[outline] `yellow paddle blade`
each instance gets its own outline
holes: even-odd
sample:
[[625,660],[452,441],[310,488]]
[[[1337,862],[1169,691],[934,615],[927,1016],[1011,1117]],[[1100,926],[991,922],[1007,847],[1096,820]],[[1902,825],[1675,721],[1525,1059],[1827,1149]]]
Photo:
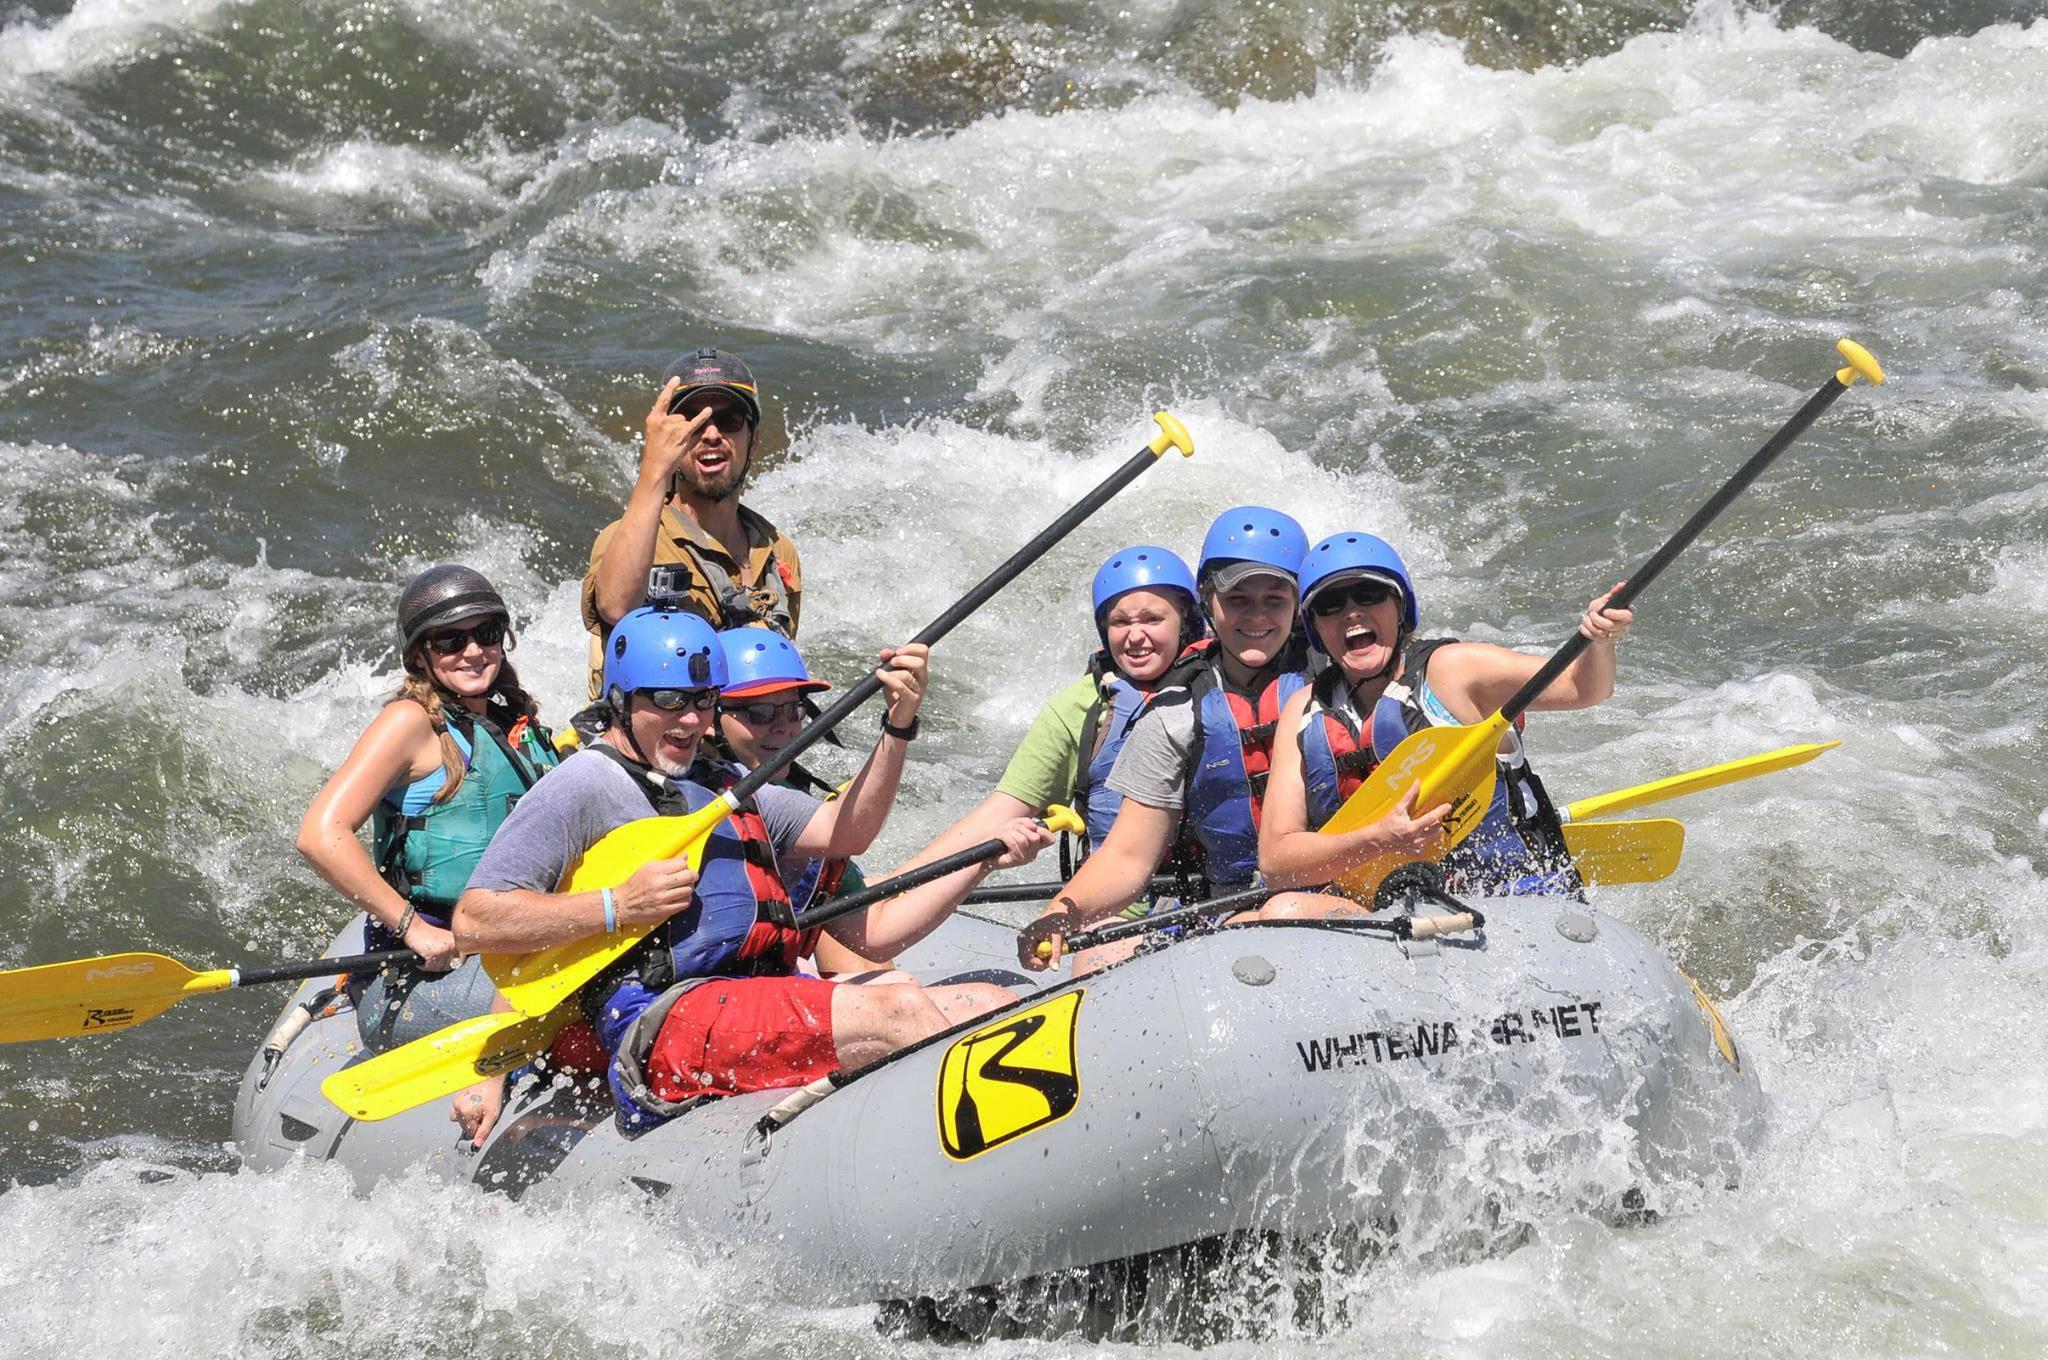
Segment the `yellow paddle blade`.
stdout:
[[1322,829],[1323,834],[1339,834],[1375,823],[1396,807],[1410,786],[1418,786],[1417,812],[1447,806],[1444,836],[1432,855],[1386,854],[1343,872],[1336,880],[1342,892],[1364,902],[1393,868],[1415,860],[1436,858],[1463,839],[1481,819],[1492,798],[1497,776],[1497,754],[1500,741],[1511,726],[1497,713],[1482,723],[1463,727],[1432,727],[1410,735],[1374,769],[1366,781]]
[[[561,894],[588,893],[620,886],[647,862],[685,857],[693,870],[701,867],[707,837],[727,816],[730,807],[723,799],[685,816],[645,818],[617,828],[592,845],[572,867],[555,891]],[[521,1016],[546,1016],[640,941],[649,927],[622,927],[522,955],[486,954],[483,965],[501,993]]]
[[461,1022],[333,1073],[321,1083],[322,1093],[341,1110],[358,1120],[378,1121],[459,1091],[485,1077],[506,1073],[545,1053],[556,1032],[578,1015],[576,1006],[564,1006],[538,1020],[510,1012],[498,1012]]
[[1565,840],[1581,878],[1590,884],[1615,885],[1659,881],[1676,872],[1683,850],[1685,835],[1683,825],[1672,818],[1629,821],[1574,823],[1564,825]]
[[1648,804],[1687,795],[1806,763],[1841,744],[1837,740],[1823,743],[1796,745],[1575,801],[1563,809],[1566,821],[1575,822],[1634,809]]
[[191,995],[228,989],[235,984],[232,969],[195,972],[178,961],[158,954],[137,952],[62,962],[0,973],[0,1042],[17,1042],[113,1032],[144,1023]]

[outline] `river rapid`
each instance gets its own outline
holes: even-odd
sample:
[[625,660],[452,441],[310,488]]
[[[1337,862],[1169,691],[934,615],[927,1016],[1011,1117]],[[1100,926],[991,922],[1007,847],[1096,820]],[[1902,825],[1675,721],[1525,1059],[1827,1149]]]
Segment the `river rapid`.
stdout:
[[[1104,553],[1135,540],[1193,549],[1216,511],[1251,499],[1396,541],[1422,583],[1426,630],[1549,650],[1588,599],[1642,559],[1823,380],[1844,333],[1870,345],[1894,380],[1849,394],[1644,597],[1610,704],[1531,725],[1531,747],[1561,800],[1801,740],[1843,744],[1804,768],[1669,806],[1690,834],[1677,876],[1595,899],[1663,944],[1721,1003],[1770,1097],[1771,1130],[1739,1187],[1629,1229],[1551,1211],[1512,1251],[1408,1251],[1332,1281],[1346,1320],[1319,1337],[1251,1301],[1227,1356],[2037,1355],[2048,1348],[2048,1079],[2035,1036],[2048,991],[2044,692],[2048,686],[2048,25],[2037,2],[1555,5],[1519,0],[1104,0],[661,4],[656,0],[31,0],[0,16],[0,967],[149,948],[204,966],[317,953],[344,914],[290,847],[301,811],[394,684],[390,615],[399,584],[438,560],[477,565],[514,603],[522,674],[556,722],[578,706],[584,641],[574,597],[591,536],[623,503],[657,376],[678,351],[713,342],[743,354],[764,384],[769,421],[749,498],[798,539],[806,562],[805,653],[831,679],[920,627],[1178,412],[1200,448],[1153,471],[942,645],[917,764],[874,864],[905,856],[987,790],[1042,699],[1077,671],[1089,644],[1087,580]],[[865,1310],[760,1300],[743,1268],[693,1259],[637,1201],[542,1208],[408,1178],[359,1199],[333,1167],[241,1175],[226,1134],[234,1085],[280,994],[208,996],[112,1039],[0,1047],[0,1353],[19,1357],[901,1354]],[[991,1344],[1004,1357],[1181,1349],[1051,1338]]]

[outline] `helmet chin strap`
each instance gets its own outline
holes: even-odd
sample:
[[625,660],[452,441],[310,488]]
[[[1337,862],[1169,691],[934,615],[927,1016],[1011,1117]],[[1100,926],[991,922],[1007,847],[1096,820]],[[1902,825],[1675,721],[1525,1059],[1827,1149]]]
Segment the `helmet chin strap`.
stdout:
[[631,718],[632,695],[614,686],[611,700],[615,718],[615,724],[624,735],[633,755],[638,763],[652,774],[658,774],[653,762],[644,751],[633,729]]
[[1410,631],[1404,625],[1398,628],[1390,648],[1388,660],[1379,671],[1369,678],[1375,680],[1384,679],[1391,680],[1400,663]]
[[1405,649],[1405,643],[1410,634],[1404,625],[1397,628],[1387,661],[1378,671],[1348,683],[1346,687],[1355,708],[1357,704],[1357,692],[1360,687],[1378,682],[1391,682],[1398,667]]

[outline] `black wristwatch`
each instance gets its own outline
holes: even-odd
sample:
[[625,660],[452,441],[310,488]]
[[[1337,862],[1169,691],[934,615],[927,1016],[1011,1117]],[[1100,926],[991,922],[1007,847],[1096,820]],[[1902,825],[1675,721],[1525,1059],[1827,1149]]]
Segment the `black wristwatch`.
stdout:
[[894,737],[906,743],[914,741],[919,736],[921,715],[914,715],[908,726],[896,726],[890,722],[885,708],[881,718],[881,730],[886,735]]

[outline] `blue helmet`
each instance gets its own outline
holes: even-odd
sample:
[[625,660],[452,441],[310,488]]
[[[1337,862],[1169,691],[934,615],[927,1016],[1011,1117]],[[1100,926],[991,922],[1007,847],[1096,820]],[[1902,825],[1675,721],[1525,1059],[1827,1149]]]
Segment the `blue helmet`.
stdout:
[[1183,560],[1169,549],[1153,545],[1135,545],[1115,553],[1102,564],[1094,578],[1092,589],[1092,608],[1099,632],[1103,629],[1106,611],[1117,597],[1136,589],[1171,589],[1186,592],[1191,610],[1197,592],[1193,575]]
[[1285,513],[1259,506],[1242,506],[1224,512],[1213,523],[1203,541],[1198,567],[1198,579],[1206,585],[1215,572],[1236,562],[1256,563],[1274,569],[1292,580],[1297,579],[1309,544],[1301,524]]
[[604,694],[617,706],[621,697],[643,689],[724,688],[727,680],[726,662],[714,629],[697,615],[644,606],[629,613],[614,626],[607,641],[604,671]]
[[723,698],[743,699],[786,690],[809,692],[831,689],[830,683],[813,679],[796,647],[780,634],[765,628],[745,627],[721,631],[716,635],[724,659],[726,678],[721,690]]
[[1320,650],[1322,646],[1310,619],[1310,601],[1323,585],[1342,579],[1373,575],[1395,586],[1401,594],[1403,630],[1413,632],[1419,624],[1419,599],[1402,558],[1390,544],[1375,535],[1359,532],[1343,532],[1326,537],[1308,550],[1301,578],[1301,612],[1312,643]]

